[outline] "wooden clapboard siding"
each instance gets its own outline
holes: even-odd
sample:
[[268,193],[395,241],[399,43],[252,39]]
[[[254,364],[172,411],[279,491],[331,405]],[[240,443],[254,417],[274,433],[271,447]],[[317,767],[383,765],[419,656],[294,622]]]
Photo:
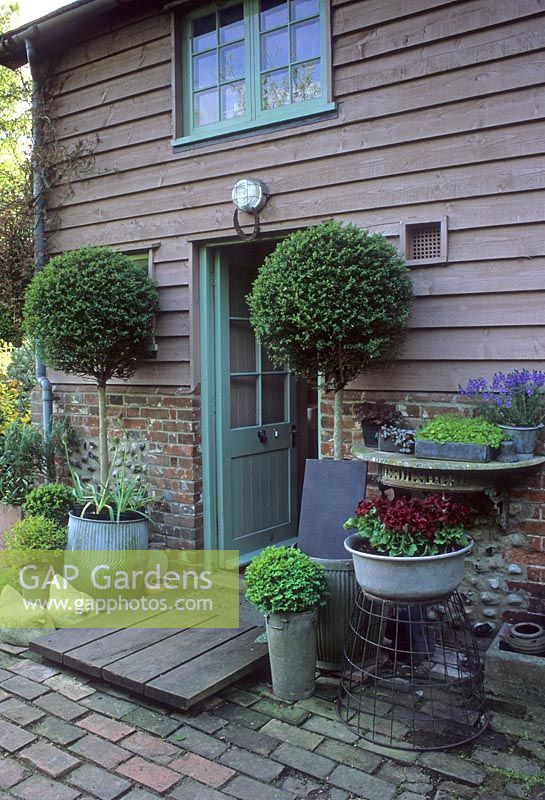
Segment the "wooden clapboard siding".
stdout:
[[134,380],[139,383],[186,385],[190,379],[191,335],[196,319],[192,305],[192,241],[233,237],[230,191],[237,177],[250,171],[268,184],[272,195],[261,217],[263,233],[281,233],[334,216],[386,234],[397,245],[401,222],[422,222],[449,216],[448,265],[413,268],[415,301],[398,367],[355,384],[372,388],[453,391],[470,376],[521,365],[542,366],[545,356],[545,228],[542,205],[545,180],[545,8],[540,0],[331,0],[333,69],[332,84],[338,112],[321,120],[188,147],[172,148],[171,39],[169,13],[140,14],[124,8],[112,29],[66,51],[59,62],[58,137],[67,149],[98,135],[93,169],[87,174],[64,180],[50,192],[51,229],[48,242],[51,253],[99,242],[119,249],[161,243],[153,257],[161,304],[157,323],[158,359],[144,364]]
[[[448,337],[444,337],[444,331],[440,328],[429,328],[411,331],[400,355],[400,360],[413,362],[416,358],[430,360],[459,360],[462,353],[464,360],[481,361],[511,358],[524,361],[531,359],[545,361],[545,336],[540,336],[532,325],[513,326],[501,328],[483,326],[480,327],[450,329]],[[526,322],[533,322],[531,317]]]
[[[399,177],[421,173],[420,155],[422,143],[411,143],[397,147],[387,147],[370,151],[367,159],[362,163],[361,149],[344,148],[329,166],[324,160],[321,147],[313,154],[306,153],[296,168],[292,161],[286,164],[278,163],[273,170],[268,162],[271,156],[262,148],[253,169],[268,169],[270,180],[275,181],[275,190],[282,192],[288,189],[305,189],[316,184],[316,173],[321,169],[324,183],[333,182],[337,174],[339,183],[349,181],[358,176],[360,182],[390,178],[394,185]],[[180,192],[199,185],[219,191],[228,175],[235,177],[244,166],[236,164],[223,169],[225,174],[218,178],[219,160],[214,169],[212,164],[204,173],[200,165],[181,161],[172,164],[114,173],[107,175],[85,177],[71,184],[67,193],[67,185],[57,187],[51,194],[50,204],[53,209],[60,204],[66,209],[80,203],[95,203],[97,199],[106,200],[126,195],[141,195],[144,191],[155,190],[180,198]],[[538,121],[519,125],[516,130],[504,127],[483,132],[480,136],[446,137],[438,142],[430,156],[429,169],[461,169],[460,165],[471,167],[477,179],[489,168],[482,165],[489,161],[498,161],[504,172],[524,170],[525,164],[511,164],[512,159],[529,156],[530,170],[536,161],[545,151],[545,137],[542,126]],[[425,183],[427,173],[417,181]],[[322,142],[324,150],[332,143]],[[448,173],[449,180],[454,173]],[[367,183],[364,188],[370,190]]]
[[[399,361],[392,368],[380,373],[369,373],[350,384],[349,388],[363,390],[378,390],[398,392],[402,390],[410,392],[419,392],[433,390],[439,387],[444,391],[455,393],[460,385],[465,385],[470,377],[489,376],[491,369],[506,372],[522,367],[519,359],[506,361],[497,359],[469,362],[463,359],[463,353],[459,353],[459,360],[443,359],[432,361]],[[525,360],[524,365],[528,370],[543,369],[543,360]],[[432,379],[428,378],[425,383],[422,376],[432,375]]]

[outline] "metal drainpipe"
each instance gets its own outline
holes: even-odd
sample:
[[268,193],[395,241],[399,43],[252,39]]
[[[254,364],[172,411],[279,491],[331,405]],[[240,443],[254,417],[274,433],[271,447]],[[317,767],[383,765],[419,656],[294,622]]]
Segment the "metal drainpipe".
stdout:
[[[45,181],[42,162],[36,154],[41,152],[42,145],[41,126],[39,122],[40,76],[35,50],[30,40],[26,38],[25,43],[27,56],[32,78],[32,152],[34,219],[34,268],[36,273],[42,270],[46,261],[45,212]],[[47,377],[45,366],[40,358],[36,355],[36,378],[41,387],[43,420],[43,433],[45,443],[49,441],[52,412],[52,388],[51,383]]]

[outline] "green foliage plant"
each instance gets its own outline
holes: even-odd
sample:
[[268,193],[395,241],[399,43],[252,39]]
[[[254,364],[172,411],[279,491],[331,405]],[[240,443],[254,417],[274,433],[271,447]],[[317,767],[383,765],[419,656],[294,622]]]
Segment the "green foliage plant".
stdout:
[[6,533],[6,550],[11,552],[16,551],[39,550],[63,550],[66,545],[67,532],[65,527],[58,525],[53,521],[42,516],[26,517],[14,525],[10,532]]
[[65,525],[67,521],[67,516],[74,503],[74,494],[72,488],[60,483],[50,483],[48,484],[43,484],[30,491],[25,500],[23,507],[25,517],[30,517],[41,516],[54,522],[59,525]]
[[265,259],[248,297],[251,322],[257,337],[276,366],[288,368],[292,373],[314,383],[319,379],[321,388],[335,392],[334,456],[342,459],[342,407],[344,387],[361,373],[382,368],[395,359],[409,313],[412,296],[412,289],[409,271],[393,245],[381,234],[368,232],[355,225],[330,221],[292,233],[278,244],[273,252]]
[[89,512],[98,516],[105,515],[112,521],[119,523],[122,515],[135,512],[147,518],[146,508],[156,498],[149,490],[141,473],[132,474],[127,461],[127,449],[122,447],[119,441],[115,443],[114,454],[110,462],[106,480],[98,485],[83,482],[68,460],[68,465],[73,483],[73,496],[80,511],[80,516],[83,517]]
[[420,430],[415,433],[415,439],[431,441],[439,444],[454,443],[460,443],[482,445],[487,445],[493,448],[499,448],[503,437],[503,432],[498,426],[487,421],[481,417],[470,418],[453,415],[440,415],[423,426]]
[[326,591],[325,570],[323,566],[312,561],[307,555],[296,549],[282,546],[276,547],[270,546],[263,550],[246,568],[245,576],[246,598],[265,614],[276,613],[304,612],[324,604]]
[[4,503],[18,506],[22,504],[34,485],[36,477],[44,473],[45,465],[44,443],[41,433],[29,425],[17,421],[10,424],[0,439],[0,501]]
[[[45,567],[55,563],[55,573],[62,567],[62,560],[67,540],[67,528],[59,525],[53,521],[42,516],[26,517],[12,527],[11,531],[7,532],[5,538],[5,544],[10,566],[19,569],[27,564],[33,564]],[[51,555],[45,555],[46,551]]]
[[157,302],[157,292],[145,268],[124,255],[104,248],[87,247],[52,258],[41,272],[34,277],[26,292],[24,313],[26,333],[35,345],[46,366],[96,380],[98,394],[99,426],[99,458],[100,482],[104,484],[108,476],[109,464],[106,407],[106,384],[113,378],[125,379],[133,375],[150,342],[154,314]]

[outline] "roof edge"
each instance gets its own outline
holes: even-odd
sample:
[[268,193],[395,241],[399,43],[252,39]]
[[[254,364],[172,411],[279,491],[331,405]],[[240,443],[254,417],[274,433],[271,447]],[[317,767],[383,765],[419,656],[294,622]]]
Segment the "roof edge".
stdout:
[[53,32],[59,32],[63,26],[73,24],[93,14],[128,5],[134,0],[77,0],[68,5],[19,27],[0,35],[0,65],[16,69],[27,63],[26,43],[27,39],[38,44],[42,38]]

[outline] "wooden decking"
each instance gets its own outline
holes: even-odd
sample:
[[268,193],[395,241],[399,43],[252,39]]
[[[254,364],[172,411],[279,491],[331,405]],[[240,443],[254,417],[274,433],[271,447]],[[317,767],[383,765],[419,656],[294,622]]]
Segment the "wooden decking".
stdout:
[[186,710],[199,703],[217,691],[263,665],[267,659],[267,644],[255,641],[265,630],[248,622],[237,629],[216,629],[192,628],[183,630],[139,628],[131,627],[119,630],[103,629],[68,629],[55,631],[42,637],[31,645],[31,649],[47,659],[144,696]]

